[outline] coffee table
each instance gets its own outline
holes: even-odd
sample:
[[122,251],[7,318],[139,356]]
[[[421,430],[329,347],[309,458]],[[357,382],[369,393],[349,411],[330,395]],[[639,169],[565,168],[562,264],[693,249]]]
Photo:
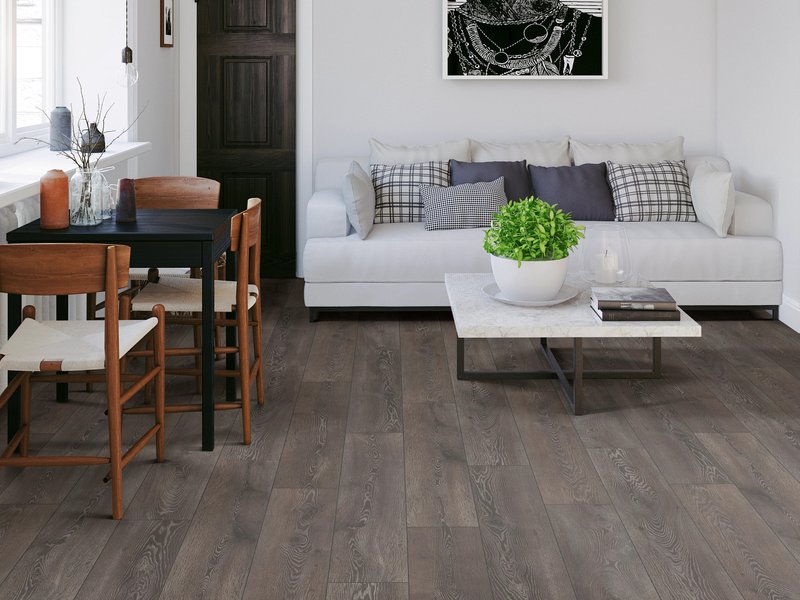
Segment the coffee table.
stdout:
[[[569,275],[566,283],[582,290],[574,299],[557,305],[538,308],[513,306],[496,301],[483,293],[482,288],[495,281],[491,273],[447,273],[444,278],[457,333],[457,379],[484,380],[529,379],[558,379],[570,410],[578,416],[584,411],[584,379],[634,379],[657,378],[661,376],[661,339],[671,337],[701,337],[701,326],[681,310],[681,321],[660,322],[656,321],[602,322],[589,306],[590,286],[577,277]],[[539,338],[542,351],[550,369],[537,371],[465,371],[464,366],[464,340],[472,338]],[[644,338],[652,340],[651,370],[585,370],[583,356],[583,341],[588,338]],[[572,340],[572,369],[565,369],[559,362],[548,343],[548,338],[568,338]],[[648,286],[649,282],[640,280],[633,285]]]

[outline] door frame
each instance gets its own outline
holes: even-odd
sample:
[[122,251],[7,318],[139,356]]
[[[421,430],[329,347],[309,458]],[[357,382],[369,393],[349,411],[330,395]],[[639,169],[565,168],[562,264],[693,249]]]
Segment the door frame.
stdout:
[[[313,174],[314,168],[313,143],[313,1],[296,0],[296,231],[297,277],[303,277],[303,251],[306,239],[306,208],[313,191]],[[177,99],[179,125],[178,132],[178,175],[193,176],[197,175],[197,5],[195,0],[178,0],[176,13],[179,12],[176,47],[179,53],[178,81],[179,87]]]

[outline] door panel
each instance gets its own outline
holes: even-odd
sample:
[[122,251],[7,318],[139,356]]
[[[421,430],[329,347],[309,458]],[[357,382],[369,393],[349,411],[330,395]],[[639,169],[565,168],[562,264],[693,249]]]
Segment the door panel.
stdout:
[[260,197],[264,201],[262,237],[262,275],[266,277],[294,277],[296,270],[295,228],[295,0],[201,0],[198,4],[198,174],[222,182],[221,205],[242,210],[250,197]]

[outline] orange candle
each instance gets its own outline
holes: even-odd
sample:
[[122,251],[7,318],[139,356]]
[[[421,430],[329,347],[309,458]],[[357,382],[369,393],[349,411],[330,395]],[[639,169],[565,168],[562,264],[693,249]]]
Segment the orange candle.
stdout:
[[63,170],[54,169],[47,172],[40,180],[40,229],[65,229],[69,227],[69,179]]

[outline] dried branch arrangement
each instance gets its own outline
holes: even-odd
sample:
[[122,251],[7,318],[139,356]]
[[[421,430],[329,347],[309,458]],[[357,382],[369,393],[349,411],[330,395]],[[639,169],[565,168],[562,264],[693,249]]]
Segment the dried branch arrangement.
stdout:
[[[65,150],[58,150],[57,154],[65,157],[75,164],[79,169],[88,170],[95,168],[105,152],[111,145],[132,128],[144,111],[140,111],[134,120],[122,131],[101,147],[96,142],[84,143],[83,134],[88,133],[92,124],[96,124],[98,129],[104,133],[114,133],[105,131],[107,117],[114,104],[106,105],[106,94],[98,96],[96,113],[93,120],[89,120],[84,92],[81,82],[78,78],[77,82],[79,87],[81,99],[81,112],[78,118],[73,120],[70,147]],[[52,148],[51,142],[33,137],[24,137],[17,141],[27,140],[34,141]],[[44,110],[40,109],[48,120],[50,123],[50,117]],[[69,109],[72,113],[72,105]]]

